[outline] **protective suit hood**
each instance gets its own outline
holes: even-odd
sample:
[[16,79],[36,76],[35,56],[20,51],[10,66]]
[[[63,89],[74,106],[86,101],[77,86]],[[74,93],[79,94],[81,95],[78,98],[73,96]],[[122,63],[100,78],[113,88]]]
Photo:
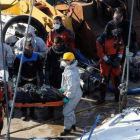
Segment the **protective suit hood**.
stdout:
[[[36,37],[35,33],[35,29],[31,26],[29,26],[28,33],[32,35],[32,37]],[[27,32],[27,27],[26,30],[25,32]]]
[[17,42],[19,40],[14,36],[8,36],[5,41],[6,44],[11,44]]
[[71,69],[77,66],[78,62],[79,61],[75,60],[74,63],[70,64],[72,65],[68,65],[64,68],[68,69]]

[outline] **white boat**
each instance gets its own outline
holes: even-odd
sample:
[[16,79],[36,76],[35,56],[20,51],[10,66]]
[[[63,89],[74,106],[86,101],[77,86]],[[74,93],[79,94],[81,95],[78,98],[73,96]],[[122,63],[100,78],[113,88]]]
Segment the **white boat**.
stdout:
[[[140,140],[140,108],[132,108],[130,109],[124,109],[122,113],[115,116],[106,122],[98,128],[95,129],[91,136],[90,140]],[[90,132],[88,132],[82,137],[82,140],[88,140],[88,139]],[[81,138],[79,138],[75,140],[80,140]]]

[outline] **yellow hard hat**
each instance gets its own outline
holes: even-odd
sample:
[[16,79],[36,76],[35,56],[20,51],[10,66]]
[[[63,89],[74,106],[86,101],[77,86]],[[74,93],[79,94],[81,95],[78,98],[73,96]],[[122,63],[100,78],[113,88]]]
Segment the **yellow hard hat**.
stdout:
[[74,54],[70,52],[68,52],[63,55],[63,60],[74,60],[75,58]]

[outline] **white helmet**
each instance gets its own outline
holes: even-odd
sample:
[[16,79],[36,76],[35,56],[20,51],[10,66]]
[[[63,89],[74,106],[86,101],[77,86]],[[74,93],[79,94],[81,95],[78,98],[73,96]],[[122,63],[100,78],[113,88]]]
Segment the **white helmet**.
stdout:
[[[4,77],[4,70],[0,70],[0,81],[5,82]],[[5,69],[6,81],[7,82],[8,82],[9,74]]]

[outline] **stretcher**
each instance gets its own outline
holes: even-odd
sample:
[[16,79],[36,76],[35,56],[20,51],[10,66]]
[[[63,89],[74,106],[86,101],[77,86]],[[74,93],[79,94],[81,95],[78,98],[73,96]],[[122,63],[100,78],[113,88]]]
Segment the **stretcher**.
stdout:
[[16,103],[15,102],[14,107],[19,107],[17,108],[24,107],[41,107],[54,106],[60,106],[64,104],[64,102],[62,101],[56,101],[54,102],[39,103],[24,103],[26,104],[20,103]]

